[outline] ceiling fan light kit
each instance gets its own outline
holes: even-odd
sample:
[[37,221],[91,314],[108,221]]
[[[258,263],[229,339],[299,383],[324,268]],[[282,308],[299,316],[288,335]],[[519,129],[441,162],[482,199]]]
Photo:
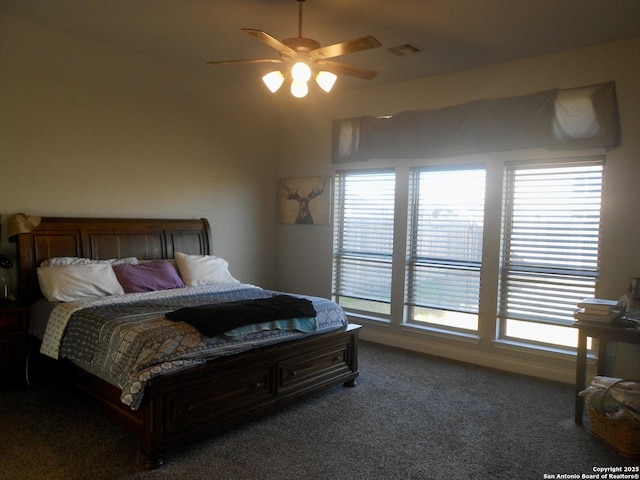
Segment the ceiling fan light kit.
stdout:
[[277,63],[286,64],[284,69],[271,71],[262,77],[263,82],[272,93],[276,93],[284,83],[286,79],[291,78],[290,92],[294,97],[301,98],[305,97],[309,90],[308,83],[312,76],[323,91],[330,92],[337,80],[337,74],[344,74],[363,79],[371,79],[378,75],[377,71],[353,65],[336,62],[329,59],[351,53],[380,47],[381,43],[373,37],[369,36],[323,47],[315,40],[302,37],[302,4],[305,0],[296,0],[299,4],[299,30],[298,37],[287,39],[280,41],[260,30],[244,28],[242,30],[280,52],[280,59],[258,59],[221,61],[207,62],[212,65],[269,63]]
[[[298,62],[290,69],[291,83],[291,93],[294,97],[301,98],[305,97],[309,90],[307,82],[311,79],[312,73],[312,69],[305,62]],[[280,71],[276,70],[268,73],[261,78],[269,90],[273,93],[277,92],[281,87],[287,77]],[[337,75],[327,71],[321,70],[315,76],[315,81],[322,90],[329,93],[333,87],[337,79]]]

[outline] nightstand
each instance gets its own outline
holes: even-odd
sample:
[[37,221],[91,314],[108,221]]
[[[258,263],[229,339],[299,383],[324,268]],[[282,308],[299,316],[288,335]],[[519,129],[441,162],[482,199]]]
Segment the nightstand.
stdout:
[[606,370],[607,350],[608,342],[620,342],[636,344],[640,344],[640,329],[636,328],[628,328],[609,325],[602,325],[578,321],[573,323],[573,327],[579,328],[576,370],[575,401],[575,424],[582,424],[583,420],[584,404],[584,398],[578,394],[585,389],[586,384],[587,356],[587,337],[599,339],[597,375],[606,375]]
[[29,307],[14,303],[0,303],[0,387],[4,387],[11,384],[25,382],[26,351],[28,327],[30,312]]

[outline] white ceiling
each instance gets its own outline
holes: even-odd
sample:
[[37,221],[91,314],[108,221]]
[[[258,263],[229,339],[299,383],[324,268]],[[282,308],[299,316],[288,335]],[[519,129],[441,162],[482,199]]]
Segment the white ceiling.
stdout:
[[[379,74],[374,80],[340,79],[341,88],[356,88],[445,73],[622,39],[640,36],[640,0],[401,0],[306,0],[303,5],[303,36],[315,39],[324,46],[371,34],[383,43],[382,48],[352,54],[334,59],[378,70]],[[267,69],[267,65],[206,66],[208,60],[263,58],[278,58],[278,53],[240,30],[244,27],[262,30],[280,40],[298,35],[298,3],[294,0],[3,0],[0,4],[0,13],[50,28],[99,41],[188,68],[206,71],[207,75],[224,77],[227,81],[235,77],[258,76]],[[396,56],[387,49],[404,43],[410,43],[420,48],[421,52],[405,56]]]

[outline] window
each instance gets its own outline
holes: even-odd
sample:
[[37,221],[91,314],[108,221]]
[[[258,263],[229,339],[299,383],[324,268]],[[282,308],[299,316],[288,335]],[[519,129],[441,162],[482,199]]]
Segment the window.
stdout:
[[411,173],[409,203],[408,259],[406,269],[406,286],[407,323],[437,326],[477,332],[484,215],[485,187],[485,170],[481,166],[449,169],[414,169]]
[[505,173],[505,184],[499,312],[499,334],[501,338],[552,346],[573,347],[577,346],[577,332],[570,326],[576,303],[585,297],[593,296],[598,275],[598,253],[603,161],[599,158],[592,161],[550,164],[508,164]]
[[599,273],[600,218],[604,157],[594,156],[559,160],[509,161],[499,158],[486,158],[481,165],[425,165],[388,170],[358,170],[337,172],[334,206],[333,297],[351,315],[364,322],[377,321],[410,328],[412,332],[463,339],[474,337],[527,347],[567,352],[577,346],[577,330],[571,326],[576,305],[582,298],[594,296]]
[[348,172],[339,172],[336,177],[335,193],[333,275],[333,296],[338,303],[351,312],[360,313],[388,320],[390,313],[394,217],[395,203],[395,175],[394,171],[386,171]]

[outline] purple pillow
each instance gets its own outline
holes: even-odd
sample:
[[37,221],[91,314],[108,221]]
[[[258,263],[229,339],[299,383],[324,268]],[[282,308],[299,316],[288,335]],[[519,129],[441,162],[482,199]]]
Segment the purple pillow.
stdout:
[[179,288],[183,288],[185,286],[175,267],[168,261],[153,261],[136,264],[113,265],[113,269],[119,282],[122,286],[125,293],[136,293]]

